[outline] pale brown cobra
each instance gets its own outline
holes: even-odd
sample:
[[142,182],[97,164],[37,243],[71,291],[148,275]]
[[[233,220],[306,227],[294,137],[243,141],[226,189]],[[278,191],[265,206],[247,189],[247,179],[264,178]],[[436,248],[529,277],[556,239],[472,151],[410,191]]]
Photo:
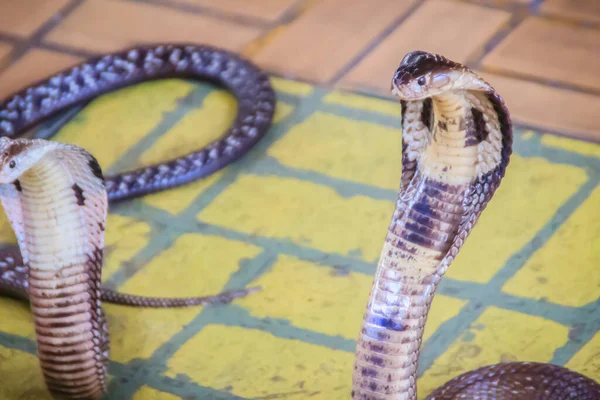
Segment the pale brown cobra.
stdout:
[[[353,376],[352,398],[358,400],[417,400],[417,370],[425,323],[438,284],[460,250],[480,216],[502,181],[512,150],[512,124],[508,109],[493,87],[465,66],[437,55],[415,50],[404,57],[392,80],[392,92],[400,99],[402,116],[402,173],[399,195],[381,254],[357,344]],[[587,377],[559,366],[532,362],[510,362],[483,367],[460,375],[434,391],[426,398],[432,400],[472,399],[477,400],[600,400],[600,385]]]
[[[183,307],[205,304],[225,303],[253,292],[258,288],[234,290],[213,296],[175,299],[137,296],[115,292],[101,287],[104,241],[108,204],[179,186],[209,175],[236,161],[254,147],[270,128],[275,109],[275,94],[265,73],[248,60],[227,51],[206,46],[168,44],[135,48],[94,58],[20,91],[0,103],[0,197],[20,248],[0,249],[0,294],[29,300],[34,319],[38,356],[47,387],[56,398],[97,399],[105,396],[109,350],[109,335],[102,309],[102,301],[141,307]],[[30,140],[18,137],[46,118],[71,106],[91,100],[99,95],[140,82],[171,77],[210,80],[229,90],[238,102],[237,115],[231,127],[218,139],[203,148],[172,160],[105,178],[98,162],[89,152],[76,146],[39,139]]]

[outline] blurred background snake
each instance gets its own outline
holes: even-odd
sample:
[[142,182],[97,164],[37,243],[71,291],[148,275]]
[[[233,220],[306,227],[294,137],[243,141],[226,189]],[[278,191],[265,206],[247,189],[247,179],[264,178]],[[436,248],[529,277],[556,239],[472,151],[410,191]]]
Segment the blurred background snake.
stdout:
[[[115,202],[182,185],[208,175],[232,163],[252,148],[270,127],[275,107],[275,95],[265,74],[248,61],[224,51],[203,46],[165,45],[127,50],[88,61],[19,92],[0,105],[0,197],[20,247],[0,251],[0,293],[29,300],[34,317],[38,354],[47,386],[56,397],[95,399],[105,396],[109,337],[100,301],[151,307],[185,306],[210,302],[223,302],[248,293],[248,289],[207,298],[177,299],[155,299],[116,293],[100,287],[106,217],[109,202]],[[436,288],[504,177],[511,153],[512,127],[508,110],[493,88],[467,68],[438,55],[414,51],[405,56],[392,81],[392,91],[401,101],[403,138],[401,185],[396,208],[387,234],[357,344],[351,397],[355,399],[417,399],[416,378],[423,329]],[[25,131],[49,116],[104,93],[136,83],[169,77],[186,77],[211,80],[228,88],[238,100],[238,114],[230,129],[220,139],[205,148],[174,160],[105,178],[94,156],[80,147],[43,140],[19,138]],[[430,394],[429,399],[576,399],[585,400],[600,399],[600,386],[586,377],[557,366],[533,363],[506,363],[482,368],[459,376]]]
[[[104,396],[106,388],[109,336],[100,301],[143,307],[180,307],[228,302],[256,290],[252,288],[226,292],[214,296],[176,299],[153,298],[123,294],[101,287],[104,237],[108,204],[179,186],[207,176],[227,166],[247,153],[265,134],[271,125],[275,109],[276,97],[267,76],[251,62],[224,50],[203,46],[170,44],[136,48],[92,59],[18,92],[0,103],[0,197],[19,246],[0,250],[0,294],[29,300],[34,319],[38,354],[46,385],[52,394],[60,398],[96,399]],[[19,138],[46,118],[101,95],[136,83],[164,78],[189,78],[213,82],[229,90],[237,100],[237,116],[231,127],[217,140],[202,149],[172,160],[105,178],[96,159],[85,150],[75,146],[38,139]]]

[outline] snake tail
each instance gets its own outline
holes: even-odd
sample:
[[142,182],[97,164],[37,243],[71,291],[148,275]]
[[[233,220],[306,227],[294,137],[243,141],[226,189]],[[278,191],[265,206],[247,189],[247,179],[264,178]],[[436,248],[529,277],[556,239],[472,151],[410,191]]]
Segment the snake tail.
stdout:
[[[415,50],[404,57],[392,80],[392,92],[400,99],[402,132],[402,173],[399,193],[380,257],[357,343],[351,398],[359,400],[417,400],[417,371],[424,329],[431,304],[442,277],[457,256],[479,218],[503,180],[512,152],[512,124],[509,112],[503,100],[490,85],[466,67],[442,56]],[[600,390],[596,382],[558,366],[530,363],[502,363],[494,366],[469,372],[441,387],[429,396],[430,400],[476,399],[515,400],[520,399],[555,400],[576,398],[580,400],[600,399]]]
[[[208,305],[230,304],[233,300],[245,297],[250,294],[260,291],[262,287],[258,286],[244,289],[237,289],[206,296],[186,297],[176,298],[143,296],[123,293],[103,287],[101,287],[101,301],[113,304],[133,307],[152,308],[179,308]],[[4,295],[29,302],[28,268],[25,266],[18,247],[11,247],[0,250],[4,258],[0,262],[0,292]]]

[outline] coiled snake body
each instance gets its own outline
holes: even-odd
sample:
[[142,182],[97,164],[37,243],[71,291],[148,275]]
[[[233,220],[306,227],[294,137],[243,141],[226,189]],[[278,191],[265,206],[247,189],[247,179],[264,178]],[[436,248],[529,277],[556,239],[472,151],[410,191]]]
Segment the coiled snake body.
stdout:
[[[0,197],[20,247],[0,251],[0,293],[29,300],[35,321],[38,354],[47,387],[58,397],[94,399],[102,397],[105,392],[109,339],[100,301],[144,307],[177,307],[228,302],[255,289],[246,289],[222,293],[215,296],[177,299],[152,298],[122,294],[100,287],[105,223],[108,204],[181,185],[211,174],[243,156],[264,136],[271,124],[275,109],[275,94],[266,75],[252,63],[232,53],[206,46],[178,45],[159,45],[129,50],[92,59],[14,94],[0,105]],[[16,139],[42,120],[69,107],[113,90],[144,81],[169,77],[202,79],[216,82],[233,93],[238,103],[237,116],[232,126],[221,138],[202,149],[176,159],[103,179],[102,170],[93,156],[79,147],[40,140]]]
[[[209,174],[231,163],[250,149],[265,134],[273,117],[275,97],[266,76],[250,63],[230,53],[206,47],[165,45],[131,50],[94,59],[16,94],[0,105],[0,136],[17,137],[26,129],[55,112],[108,91],[146,80],[172,76],[214,79],[229,88],[238,99],[238,115],[230,131],[209,147],[172,161],[105,179],[94,157],[79,147],[40,140],[0,138],[0,189],[3,204],[21,248],[0,252],[0,292],[30,300],[35,322],[39,357],[47,385],[53,394],[69,398],[97,399],[104,395],[109,341],[100,300],[139,306],[165,307],[227,301],[248,291],[228,292],[215,297],[184,299],[157,299],[125,295],[100,288],[105,222],[108,203],[180,185]],[[421,52],[407,54],[392,81],[393,92],[401,99],[403,136],[401,189],[383,249],[356,350],[352,398],[376,400],[416,400],[416,371],[423,330],[435,289],[502,180],[511,153],[512,129],[508,111],[492,87],[465,67],[439,56]],[[600,386],[589,379],[558,366],[530,363],[509,363],[485,367],[458,377],[432,393],[429,399],[600,399]]]
[[[352,398],[367,400],[415,400],[417,396],[416,375],[423,332],[431,302],[442,276],[454,260],[481,214],[499,186],[509,162],[512,142],[512,126],[509,113],[502,99],[488,83],[464,66],[437,55],[416,51],[404,57],[392,80],[392,92],[400,99],[402,111],[401,123],[403,132],[401,185],[395,209],[383,247],[357,345],[354,369]],[[581,375],[558,366],[535,363],[503,363],[465,373],[431,393],[428,399],[530,400],[600,399],[600,385]]]

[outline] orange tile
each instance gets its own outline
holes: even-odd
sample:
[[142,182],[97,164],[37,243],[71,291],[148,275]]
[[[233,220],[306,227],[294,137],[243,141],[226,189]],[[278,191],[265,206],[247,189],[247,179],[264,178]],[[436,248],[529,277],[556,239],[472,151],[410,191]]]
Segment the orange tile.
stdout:
[[244,0],[230,0],[226,1],[218,0],[172,0],[173,3],[181,3],[198,5],[207,7],[228,13],[235,14],[271,21],[275,21],[282,17],[285,12],[297,1],[295,0],[256,0],[252,1]]
[[541,10],[542,12],[576,19],[596,21],[600,21],[600,1],[596,0],[546,0],[542,3]]
[[0,1],[0,31],[21,36],[29,36],[39,28],[66,5],[69,3],[69,0],[21,0],[17,1]]
[[113,0],[87,0],[45,38],[48,41],[99,52],[113,51],[141,43],[163,42],[187,42],[217,46],[232,50],[238,50],[258,36],[260,32],[258,28],[247,27],[228,22],[145,3]]
[[322,82],[330,80],[337,72],[395,19],[406,11],[414,0],[322,0],[310,8],[288,26],[277,31],[256,54],[254,58],[256,62],[268,69],[274,70],[286,75]]
[[4,72],[0,76],[0,99],[14,92],[38,81],[54,73],[78,63],[82,60],[73,56],[40,49],[32,49]]
[[422,50],[441,54],[459,62],[464,62],[472,53],[481,48],[485,43],[502,25],[508,21],[510,14],[506,12],[478,6],[470,4],[444,0],[433,0],[426,3],[421,7],[397,29],[378,47],[343,78],[341,84],[347,87],[356,87],[366,89],[377,89],[388,93],[392,76],[402,57],[407,53],[414,50]]
[[2,42],[0,42],[0,64],[10,52],[12,50],[12,46],[10,44]]
[[597,117],[600,109],[600,96],[596,96],[552,87],[530,82],[484,73],[480,73],[497,91],[505,100],[514,121],[541,127],[549,130],[563,132],[567,135],[596,141],[600,140],[600,121]]
[[600,78],[598,67],[600,63],[600,31],[535,17],[531,17],[526,20],[488,55],[483,59],[483,66],[491,70],[500,70],[511,71],[526,75],[549,79],[600,90]]

